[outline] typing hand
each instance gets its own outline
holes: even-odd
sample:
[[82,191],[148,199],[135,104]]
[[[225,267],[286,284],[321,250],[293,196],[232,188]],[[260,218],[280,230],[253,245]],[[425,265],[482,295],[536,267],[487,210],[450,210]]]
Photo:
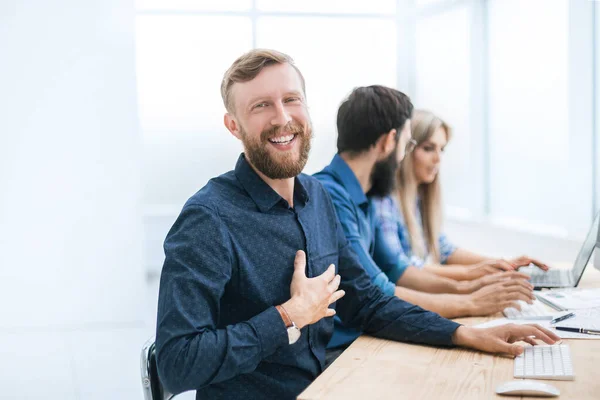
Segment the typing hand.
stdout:
[[518,281],[522,285],[531,287],[533,290],[533,286],[527,281],[531,278],[529,275],[516,271],[512,271],[508,272],[497,272],[493,274],[486,275],[474,280],[470,281],[464,281],[461,283],[466,288],[460,293],[471,293],[480,289],[486,286],[509,280],[514,280]]
[[533,294],[533,286],[528,282],[522,279],[506,279],[499,282],[484,287],[468,295],[468,311],[470,316],[487,316],[499,312],[508,307],[521,308],[516,301],[521,300],[531,304],[535,298]]
[[491,353],[502,353],[517,356],[523,352],[523,346],[514,342],[523,341],[533,345],[537,344],[535,339],[539,339],[548,344],[553,344],[561,340],[558,336],[552,332],[538,325],[524,325],[508,324],[500,326],[484,329],[462,326],[457,329],[453,336],[453,343],[458,346],[471,348]]
[[529,264],[533,264],[545,271],[549,270],[549,267],[545,264],[536,259],[534,259],[524,255],[525,256],[518,257],[510,260],[508,261],[512,263],[513,264],[518,268],[524,266],[528,266]]
[[480,263],[465,267],[467,268],[465,279],[468,280],[473,280],[487,275],[505,271],[514,271],[518,266],[510,261],[502,259],[497,259],[493,260],[487,260]]
[[312,278],[306,277],[306,254],[302,251],[297,251],[294,263],[294,271],[290,289],[292,298],[282,305],[298,328],[314,323],[325,317],[330,317],[335,315],[335,310],[328,306],[343,297],[345,293],[343,290],[337,290],[340,284],[341,277],[335,274],[335,267],[332,263],[327,270],[319,276]]

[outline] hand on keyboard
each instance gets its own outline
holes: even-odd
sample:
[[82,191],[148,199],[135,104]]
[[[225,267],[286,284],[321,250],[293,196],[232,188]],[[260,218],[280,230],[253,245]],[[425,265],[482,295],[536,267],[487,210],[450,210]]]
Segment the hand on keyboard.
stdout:
[[520,308],[518,301],[522,301],[531,304],[535,298],[533,294],[532,287],[528,282],[519,279],[506,280],[484,287],[469,295],[468,296],[468,315],[473,316],[487,316],[504,310],[505,308],[512,307]]
[[500,272],[507,272],[515,270],[517,266],[503,259],[498,259],[496,260],[487,260],[483,262],[466,267],[467,269],[465,280],[473,280],[488,275]]
[[530,276],[521,272],[515,271],[511,271],[509,272],[500,272],[493,274],[484,276],[475,280],[465,283],[470,288],[464,292],[467,293],[471,293],[484,287],[490,285],[495,284],[499,282],[504,282],[510,280],[514,280],[520,282],[521,285],[525,287],[531,287],[532,290],[534,286],[529,283]]
[[519,257],[509,260],[510,263],[514,264],[517,268],[527,266],[531,264],[532,264],[545,271],[549,270],[549,266],[544,263],[543,263],[536,259],[534,259],[524,255],[524,256]]
[[517,270],[518,268],[530,265],[534,265],[542,270],[546,271],[550,268],[540,261],[527,256],[521,256],[509,260],[503,259],[494,259],[488,260],[466,267],[465,280],[472,280],[480,278],[484,276],[500,272],[508,272]]
[[458,346],[466,347],[480,350],[491,353],[503,353],[517,356],[523,353],[524,347],[514,342],[523,341],[533,345],[537,344],[535,339],[539,339],[548,344],[553,344],[561,340],[556,334],[538,325],[522,325],[509,324],[485,329],[460,326],[455,332],[453,336],[453,343]]

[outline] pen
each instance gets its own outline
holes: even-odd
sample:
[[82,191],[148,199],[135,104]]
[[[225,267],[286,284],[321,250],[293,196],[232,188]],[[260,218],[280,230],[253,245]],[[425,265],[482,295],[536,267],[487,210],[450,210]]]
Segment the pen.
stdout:
[[580,333],[594,335],[600,335],[600,330],[591,330],[582,328],[564,327],[555,327],[555,329],[564,331]]
[[566,314],[559,317],[555,318],[550,321],[550,324],[554,324],[561,321],[565,320],[574,316],[576,315],[572,312],[567,314]]

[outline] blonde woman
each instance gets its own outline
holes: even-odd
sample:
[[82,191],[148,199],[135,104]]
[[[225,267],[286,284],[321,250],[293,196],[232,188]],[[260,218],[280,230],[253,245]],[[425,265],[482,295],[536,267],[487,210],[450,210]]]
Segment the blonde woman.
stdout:
[[454,246],[442,232],[442,214],[441,191],[439,176],[440,164],[444,150],[452,135],[452,131],[449,125],[429,111],[414,110],[411,126],[413,150],[407,153],[401,163],[397,173],[397,190],[395,195],[382,198],[376,197],[370,198],[376,213],[378,223],[382,225],[381,236],[375,239],[398,254],[399,258],[406,264],[425,269],[439,275],[458,280],[472,280],[491,273],[512,270],[532,263],[545,270],[549,269],[546,265],[534,259],[524,256],[510,260],[494,259]]

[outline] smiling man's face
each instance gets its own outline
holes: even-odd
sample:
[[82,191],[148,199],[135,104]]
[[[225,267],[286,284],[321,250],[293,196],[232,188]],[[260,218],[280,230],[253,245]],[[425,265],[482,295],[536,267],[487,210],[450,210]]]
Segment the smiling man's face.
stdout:
[[229,126],[230,131],[243,142],[246,157],[251,164],[262,173],[272,179],[285,179],[294,177],[302,171],[307,161],[311,143],[312,133],[311,123],[299,74],[289,63],[266,66],[253,80],[233,84],[232,91],[235,112],[233,129]]

